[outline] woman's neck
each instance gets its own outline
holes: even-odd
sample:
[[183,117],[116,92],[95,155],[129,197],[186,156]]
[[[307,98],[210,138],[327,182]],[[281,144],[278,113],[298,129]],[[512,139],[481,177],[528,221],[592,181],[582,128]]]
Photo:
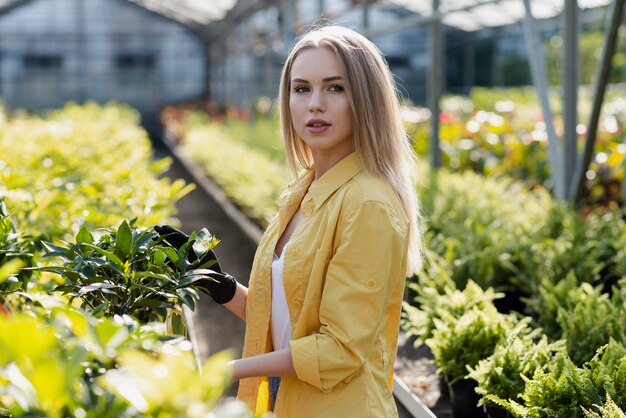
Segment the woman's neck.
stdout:
[[353,152],[354,152],[354,147],[350,147],[338,152],[334,151],[334,152],[326,154],[323,152],[312,152],[313,161],[314,161],[315,176],[313,181],[317,181],[324,174],[342,160]]

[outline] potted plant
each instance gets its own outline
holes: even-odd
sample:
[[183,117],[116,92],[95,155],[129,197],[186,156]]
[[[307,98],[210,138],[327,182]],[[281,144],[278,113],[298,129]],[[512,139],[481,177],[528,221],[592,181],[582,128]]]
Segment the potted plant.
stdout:
[[497,344],[504,339],[510,328],[507,317],[497,311],[492,304],[480,309],[476,305],[457,318],[453,315],[444,311],[440,313],[440,318],[434,318],[435,328],[431,338],[426,340],[426,345],[431,349],[438,373],[445,374],[449,390],[453,413],[456,418],[467,416],[477,417],[485,416],[482,408],[478,408],[479,395],[475,392],[476,380],[465,379],[468,374],[468,367],[476,366],[480,360],[491,355]]
[[437,284],[432,285],[424,280],[417,283],[413,282],[408,285],[416,294],[413,304],[405,303],[403,315],[403,329],[410,335],[416,337],[415,345],[420,346],[433,336],[436,326],[435,321],[445,315],[454,318],[459,318],[474,307],[481,309],[488,307],[493,307],[493,300],[503,297],[503,293],[495,293],[492,287],[484,291],[474,280],[469,280],[464,290],[458,290],[446,274],[444,269],[436,262],[435,255],[431,253],[427,261],[427,265],[430,272],[438,272],[436,276],[430,276],[430,278],[436,277]]
[[583,418],[585,410],[602,403],[608,393],[615,400],[618,405],[626,401],[626,347],[612,339],[606,346],[600,348],[592,360],[587,363],[582,367],[577,367],[565,352],[558,352],[547,369],[538,368],[532,378],[524,378],[526,384],[523,393],[519,396],[519,400],[500,398],[494,395],[486,395],[489,400],[504,407],[516,417],[533,418],[551,417],[560,418]]
[[479,404],[483,406],[488,416],[494,418],[510,416],[509,412],[490,400],[488,396],[496,396],[503,399],[517,399],[520,394],[524,392],[525,380],[532,377],[537,369],[541,368],[545,369],[556,354],[565,351],[564,341],[550,343],[540,329],[529,327],[530,318],[526,317],[521,320],[504,340],[497,344],[492,355],[479,361],[477,365],[469,368],[469,377],[477,382],[476,392],[481,396]]
[[559,308],[557,320],[563,331],[563,337],[567,342],[567,348],[570,358],[578,365],[583,365],[594,356],[598,348],[608,343],[611,338],[623,344],[626,343],[626,312],[623,307],[624,300],[620,292],[615,291],[612,296],[603,292],[600,286],[593,287],[588,283],[582,283],[572,295],[571,305],[566,308]]
[[598,412],[583,408],[584,413],[586,418],[626,418],[626,414],[613,400],[610,395],[607,394],[605,403],[602,405],[593,405]]
[[[48,271],[60,275],[64,281],[54,289],[68,296],[70,301],[79,300],[81,306],[91,311],[97,316],[132,315],[142,323],[153,321],[165,322],[171,310],[184,304],[193,310],[199,297],[193,285],[203,277],[214,261],[203,264],[203,258],[219,241],[205,229],[191,234],[189,240],[178,251],[161,243],[157,233],[150,229],[131,228],[132,222],[123,221],[117,229],[108,229],[97,239],[83,226],[76,236],[75,243],[63,242],[59,245],[43,243],[48,251],[44,257],[61,260],[63,264],[38,267],[37,270]],[[185,335],[181,314],[174,314],[172,322],[175,334]],[[189,250],[195,252],[197,261],[189,262],[187,256]]]

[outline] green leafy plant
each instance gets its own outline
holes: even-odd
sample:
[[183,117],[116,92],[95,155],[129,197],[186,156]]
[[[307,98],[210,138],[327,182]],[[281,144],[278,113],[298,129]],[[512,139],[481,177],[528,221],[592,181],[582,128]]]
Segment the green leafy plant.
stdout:
[[504,407],[516,417],[538,418],[543,417],[565,418],[580,417],[582,413],[581,406],[590,406],[602,401],[602,396],[585,371],[579,368],[564,354],[559,354],[555,359],[550,370],[537,369],[532,379],[526,379],[526,384],[524,392],[520,397],[524,404],[512,399],[504,400],[488,395],[489,400]]
[[590,360],[595,354],[598,348],[608,343],[611,338],[623,343],[626,342],[626,313],[622,307],[624,299],[616,287],[612,296],[603,292],[603,286],[593,286],[589,283],[578,284],[575,274],[572,270],[564,279],[555,284],[546,279],[541,286],[538,294],[530,304],[538,314],[538,321],[551,339],[565,339],[570,357],[575,364],[581,365]]
[[532,377],[537,369],[546,369],[557,353],[565,352],[564,340],[550,343],[545,335],[541,335],[541,329],[529,327],[530,318],[526,317],[519,321],[506,338],[497,344],[492,355],[479,361],[475,367],[470,367],[469,377],[477,382],[476,392],[482,396],[478,405],[488,404],[495,405],[488,398],[494,396],[504,399],[517,399],[518,395],[524,392],[525,380]]
[[[38,266],[37,270],[47,271],[61,275],[65,282],[54,289],[70,297],[70,301],[78,299],[82,307],[93,311],[95,315],[132,315],[142,323],[154,320],[164,322],[168,310],[184,304],[193,310],[198,299],[197,291],[193,288],[195,283],[200,280],[215,261],[202,264],[202,259],[219,241],[205,229],[191,234],[189,240],[178,251],[161,243],[157,233],[150,229],[132,228],[132,222],[123,221],[117,229],[107,229],[98,240],[85,227],[81,228],[73,243],[52,244],[43,243],[49,252],[44,257],[62,260],[63,266]],[[187,258],[188,251],[195,251],[197,261],[189,262]]]
[[288,170],[283,162],[273,160],[264,152],[251,148],[228,134],[222,126],[215,124],[190,129],[184,139],[182,150],[187,155],[207,173],[241,209],[252,220],[265,228],[277,211],[277,204],[280,194],[289,181]]
[[[458,319],[474,308],[487,310],[491,313],[496,308],[492,305],[494,300],[503,296],[503,294],[494,292],[492,288],[484,290],[470,279],[463,291],[456,289],[453,283],[449,282],[441,290],[427,284],[410,283],[409,287],[416,292],[415,302],[416,306],[404,303],[403,327],[407,334],[416,336],[416,346],[423,344],[431,337],[437,328],[436,321],[445,316],[450,320]],[[445,278],[445,272],[436,265],[432,253],[428,258],[427,269],[432,272],[439,271]],[[435,279],[442,276],[429,276]],[[438,284],[446,283],[442,281]]]
[[[150,326],[142,326],[127,315],[110,318],[96,318],[88,312],[68,306],[50,296],[47,302],[49,308],[38,307],[29,313],[19,313],[8,317],[0,315],[0,413],[15,417],[64,417],[68,416],[105,417],[202,417],[212,412],[229,382],[228,354],[222,353],[210,358],[199,371],[191,351],[191,344],[181,338],[164,337],[161,329]],[[250,418],[250,414],[240,407],[239,413],[228,416]],[[216,417],[225,416],[215,412]]]
[[505,408],[515,416],[520,417],[537,418],[541,417],[572,418],[582,417],[593,405],[599,405],[608,394],[614,399],[618,405],[625,401],[626,363],[626,347],[612,339],[607,345],[599,348],[593,359],[582,367],[577,367],[571,360],[565,352],[559,352],[547,368],[537,368],[532,378],[523,377],[526,383],[523,393],[519,396],[519,400],[511,399],[503,399],[494,395],[487,395],[487,399]]
[[559,309],[557,319],[563,331],[563,336],[567,343],[567,347],[570,357],[574,363],[581,365],[590,360],[595,354],[598,348],[608,343],[611,338],[623,344],[626,343],[626,312],[623,308],[624,301],[619,293],[615,292],[612,298],[607,293],[601,293],[600,287],[593,288],[589,283],[582,283],[576,295],[576,299],[571,301],[571,307]]
[[176,212],[175,202],[195,187],[187,184],[181,179],[173,180],[161,176],[172,162],[170,158],[153,161],[151,142],[146,132],[140,125],[137,112],[130,107],[117,104],[98,105],[92,102],[82,105],[68,104],[63,108],[38,117],[14,116],[0,127],[0,149],[11,151],[0,154],[0,197],[4,196],[13,214],[13,220],[17,228],[24,234],[49,240],[60,238],[70,240],[84,224],[88,229],[117,226],[122,219],[137,218],[137,225],[148,226],[169,221]]
[[16,231],[13,225],[5,204],[4,199],[0,198],[0,269],[5,269],[7,275],[0,282],[0,303],[3,303],[7,294],[20,290],[26,290],[30,280],[31,274],[25,270],[21,270],[21,267],[33,265],[32,242],[24,239]]
[[584,413],[586,418],[626,418],[626,413],[615,403],[608,393],[604,404],[600,405],[594,405],[595,409],[597,409],[597,412],[589,409],[583,408]]
[[574,297],[571,293],[575,293],[578,288],[578,282],[574,273],[570,272],[566,276],[556,283],[544,278],[539,286],[538,291],[533,297],[529,299],[528,304],[535,313],[539,323],[548,337],[554,340],[562,338],[563,332],[558,320],[558,315],[559,309],[566,308],[571,308]]
[[475,306],[464,312],[461,316],[457,317],[445,311],[441,312],[440,318],[434,318],[435,328],[431,338],[427,339],[425,343],[432,350],[434,363],[438,366],[437,372],[446,375],[449,384],[453,384],[457,381],[466,377],[469,372],[468,369],[477,365],[479,361],[493,354],[496,345],[505,338],[510,326],[506,316],[500,313],[492,305],[481,309]]

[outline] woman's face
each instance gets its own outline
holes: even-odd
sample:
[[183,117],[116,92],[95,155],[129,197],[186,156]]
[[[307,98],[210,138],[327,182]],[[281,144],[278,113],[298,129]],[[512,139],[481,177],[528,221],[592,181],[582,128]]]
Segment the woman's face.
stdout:
[[316,48],[302,51],[294,60],[291,71],[291,87],[289,103],[293,126],[297,134],[310,148],[316,165],[323,159],[336,163],[354,150],[352,139],[352,123],[348,98],[346,92],[346,82],[338,60],[334,52],[326,48]]

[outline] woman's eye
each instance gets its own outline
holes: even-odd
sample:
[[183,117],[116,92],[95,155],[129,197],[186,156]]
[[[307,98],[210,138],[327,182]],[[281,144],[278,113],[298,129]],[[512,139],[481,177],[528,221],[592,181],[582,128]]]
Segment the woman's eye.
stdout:
[[309,91],[309,89],[307,87],[303,86],[297,86],[299,87],[295,87],[294,90],[295,93],[304,93]]
[[339,85],[332,85],[329,90],[332,92],[343,92],[344,90],[343,86]]

